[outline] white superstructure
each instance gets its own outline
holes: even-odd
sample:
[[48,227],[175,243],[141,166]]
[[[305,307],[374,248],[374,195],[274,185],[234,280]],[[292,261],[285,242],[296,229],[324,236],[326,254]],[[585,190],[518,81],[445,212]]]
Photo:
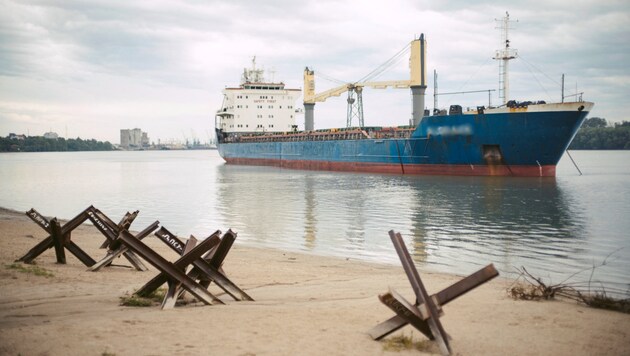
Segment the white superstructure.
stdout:
[[223,89],[224,98],[222,106],[217,112],[216,123],[216,128],[221,130],[225,133],[282,132],[293,131],[296,127],[296,114],[298,110],[295,105],[296,100],[301,96],[301,89],[285,89],[284,83],[266,82],[263,69],[256,69],[255,56],[252,61],[252,67],[244,69],[239,87]]

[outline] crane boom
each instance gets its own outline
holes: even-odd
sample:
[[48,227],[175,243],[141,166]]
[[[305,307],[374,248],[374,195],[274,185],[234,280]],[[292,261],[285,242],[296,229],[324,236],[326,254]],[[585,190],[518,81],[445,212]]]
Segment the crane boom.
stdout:
[[327,99],[331,97],[338,97],[343,93],[351,89],[352,84],[346,84],[333,88],[317,94],[311,97],[307,98],[306,93],[305,96],[304,102],[307,103],[323,102]]
[[384,89],[388,88],[405,89],[411,86],[411,80],[399,80],[397,81],[376,81],[344,84],[309,97],[305,97],[304,103],[310,103],[323,102],[331,97],[337,97],[346,92],[359,87],[369,87],[377,89]]
[[367,82],[359,83],[355,84],[356,86],[369,87],[377,89],[385,89],[390,87],[397,89],[404,89],[408,88],[412,85],[410,80],[398,80],[396,81],[383,81]]
[[[410,80],[372,81],[349,83],[338,86],[319,93],[315,93],[315,72],[307,67],[304,69],[304,85],[305,125],[305,130],[312,130],[314,126],[313,123],[313,110],[316,102],[323,102],[331,97],[337,97],[346,92],[349,92],[348,103],[349,106],[357,103],[362,106],[361,93],[363,87],[369,87],[378,89],[395,88],[403,89],[411,87],[412,91],[426,88],[426,68],[425,64],[426,54],[426,46],[423,34],[419,39],[415,39],[411,42],[410,65]],[[363,125],[362,108],[359,108],[360,113],[359,120],[361,126]],[[351,120],[350,116],[353,110],[349,109],[348,125],[350,125]],[[353,93],[357,93],[357,102],[353,98]],[[419,96],[424,96],[423,92]],[[423,106],[423,102],[418,106]]]

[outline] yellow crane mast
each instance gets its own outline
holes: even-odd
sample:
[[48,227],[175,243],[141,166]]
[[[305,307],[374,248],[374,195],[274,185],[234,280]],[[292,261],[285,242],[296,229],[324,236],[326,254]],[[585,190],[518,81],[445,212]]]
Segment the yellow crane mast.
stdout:
[[423,33],[418,39],[414,39],[410,45],[410,80],[372,81],[347,83],[320,93],[316,93],[315,88],[315,72],[307,67],[304,69],[304,96],[305,118],[305,131],[314,130],[314,106],[316,102],[323,102],[331,97],[337,97],[348,91],[348,102],[347,127],[350,127],[354,117],[358,118],[360,128],[364,126],[363,116],[362,93],[364,87],[380,89],[391,88],[411,88],[413,101],[413,124],[417,125],[424,113],[424,98],[426,87],[426,44]]

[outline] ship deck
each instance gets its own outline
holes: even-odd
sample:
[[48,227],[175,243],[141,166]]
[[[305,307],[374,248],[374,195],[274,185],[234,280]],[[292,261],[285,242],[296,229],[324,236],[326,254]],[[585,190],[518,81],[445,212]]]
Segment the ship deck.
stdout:
[[378,139],[405,138],[410,138],[415,129],[411,127],[368,127],[364,128],[349,128],[339,129],[335,128],[331,129],[312,131],[286,132],[260,133],[232,134],[225,137],[222,143],[267,142],[289,142],[312,141],[345,140]]

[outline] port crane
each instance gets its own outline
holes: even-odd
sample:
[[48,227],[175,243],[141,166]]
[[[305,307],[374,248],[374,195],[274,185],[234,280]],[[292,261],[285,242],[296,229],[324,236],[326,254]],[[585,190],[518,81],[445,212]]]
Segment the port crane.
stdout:
[[377,89],[396,88],[400,89],[411,88],[413,104],[413,122],[416,126],[424,114],[424,97],[426,89],[426,44],[423,33],[418,39],[414,39],[411,43],[391,59],[369,74],[364,78],[373,78],[384,71],[393,60],[410,47],[410,80],[372,81],[368,80],[345,84],[319,93],[315,92],[315,72],[307,67],[304,71],[304,96],[305,118],[305,130],[314,130],[314,105],[318,102],[323,102],[331,97],[337,97],[346,92],[348,93],[348,105],[346,126],[351,128],[353,119],[357,118],[359,127],[364,127],[363,105],[362,96],[363,88],[368,87]]

